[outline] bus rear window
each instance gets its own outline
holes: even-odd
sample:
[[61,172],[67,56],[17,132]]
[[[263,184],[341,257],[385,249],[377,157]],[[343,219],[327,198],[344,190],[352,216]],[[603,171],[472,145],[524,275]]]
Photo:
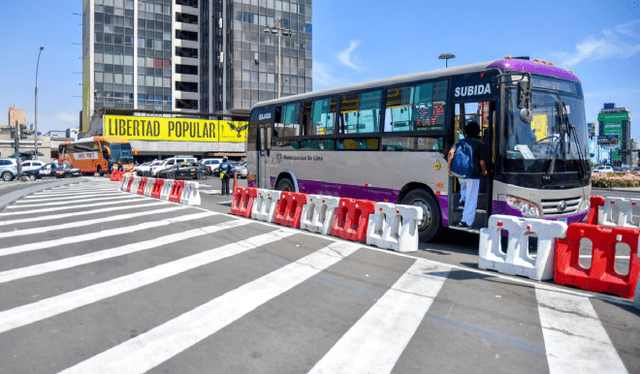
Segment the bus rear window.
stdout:
[[433,151],[435,150],[440,151],[443,149],[444,141],[442,137],[391,137],[382,139],[382,151]]

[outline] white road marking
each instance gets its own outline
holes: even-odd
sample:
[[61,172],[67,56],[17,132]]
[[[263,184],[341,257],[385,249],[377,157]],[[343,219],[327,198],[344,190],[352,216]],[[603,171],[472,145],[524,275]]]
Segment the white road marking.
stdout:
[[[229,292],[151,330],[61,372],[65,374],[78,373],[116,373],[123,374],[144,373],[208,337],[267,302],[289,290],[338,262],[362,246],[356,243],[336,242],[284,267]],[[231,255],[243,250],[243,246],[226,250]],[[0,315],[0,321],[5,320],[4,316]],[[219,249],[214,253],[219,253]]]
[[186,208],[186,206],[172,206],[170,207],[161,209],[132,213],[118,215],[83,221],[66,223],[64,224],[49,226],[45,226],[28,229],[8,231],[9,232],[0,232],[0,238],[14,237],[18,236],[33,235],[41,234],[47,232],[81,227],[86,226],[90,226],[102,223],[118,221],[163,213],[171,212],[180,209]]
[[[147,201],[149,200],[139,195],[123,195],[122,197],[110,199],[110,201],[103,202],[92,204],[88,204],[82,203],[77,205],[73,204],[67,205],[63,208],[65,209],[91,208],[93,207],[111,205],[116,204],[125,203],[129,200]],[[7,216],[19,215],[24,214],[36,214],[55,211],[55,212],[59,212],[62,208],[60,207],[50,207],[52,208],[34,209],[28,210],[3,213],[0,213],[0,217]]]
[[[62,201],[60,202],[43,203],[35,204],[13,204],[6,207],[5,209],[27,208],[49,206],[57,206],[69,204],[70,202]],[[122,198],[118,196],[114,196],[112,197],[107,197],[84,199],[80,199],[73,201],[76,203],[84,203],[91,202],[112,200]],[[122,194],[123,199],[127,194]]]
[[[143,230],[164,226],[176,222],[184,222],[190,220],[198,219],[212,215],[217,215],[221,213],[207,211],[207,212],[188,215],[157,221],[146,222],[133,226],[123,227],[91,233],[65,237],[46,241],[31,243],[10,247],[0,249],[0,257],[10,255],[63,245],[67,245],[82,242],[113,236],[124,235]],[[182,207],[175,207],[174,210],[180,209]]]
[[118,191],[104,191],[106,192],[94,193],[86,193],[68,194],[52,197],[35,198],[19,200],[14,203],[20,205],[38,202],[53,202],[69,200],[85,199],[93,197],[97,197],[118,196],[124,194],[124,192]]
[[353,325],[350,329],[312,369],[309,373],[390,373],[438,294],[447,277],[451,267],[440,263],[418,259],[404,275],[384,294],[368,312]]
[[[121,205],[113,207],[75,212],[47,215],[39,215],[35,217],[31,217],[22,219],[8,220],[1,223],[0,226],[5,225],[12,225],[47,220],[54,220],[63,219],[76,216],[103,213],[123,210],[145,208],[161,205],[167,205],[172,204],[165,201],[160,201],[158,200],[154,201],[145,199],[131,202],[126,205]],[[135,204],[137,203],[145,203],[143,204]]]
[[55,192],[51,190],[47,191],[36,192],[30,195],[24,197],[24,199],[38,199],[48,197],[52,198],[66,195],[77,194],[99,193],[106,192],[116,192],[120,190],[116,188],[104,188],[77,189],[72,190],[56,191]]
[[624,373],[628,372],[599,319],[589,299],[585,297],[562,292],[562,290],[548,289],[541,286],[536,286],[536,294],[541,325],[546,349],[549,368],[551,374],[560,373]]
[[104,260],[134,253],[172,243],[178,242],[192,238],[213,233],[224,230],[243,226],[253,222],[249,220],[235,220],[225,222],[215,225],[186,231],[174,234],[164,236],[140,242],[133,243],[122,246],[59,260],[0,272],[0,284],[16,280],[40,275]]
[[[105,282],[22,306],[0,312],[0,333],[33,323],[108,298],[113,297],[185,272],[255,248],[294,235],[297,231],[289,229],[283,229],[260,235],[254,237],[197,254]],[[94,373],[99,371],[88,370],[82,373]]]

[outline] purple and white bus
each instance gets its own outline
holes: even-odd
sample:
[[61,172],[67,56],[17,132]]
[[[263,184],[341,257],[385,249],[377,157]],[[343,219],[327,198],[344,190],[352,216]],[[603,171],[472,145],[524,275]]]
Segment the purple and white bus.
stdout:
[[438,70],[297,95],[259,103],[251,110],[247,149],[248,185],[256,187],[415,205],[423,208],[425,216],[420,226],[420,240],[428,241],[436,237],[444,227],[455,227],[461,218],[460,187],[456,177],[449,176],[446,157],[449,149],[461,136],[461,128],[472,119],[481,125],[481,141],[490,148],[489,175],[481,180],[476,218],[472,231],[486,226],[490,214],[500,214],[574,222],[583,220],[588,212],[590,191],[590,169],[588,163],[587,129],[581,83],[573,73],[546,63],[506,57],[500,60]]

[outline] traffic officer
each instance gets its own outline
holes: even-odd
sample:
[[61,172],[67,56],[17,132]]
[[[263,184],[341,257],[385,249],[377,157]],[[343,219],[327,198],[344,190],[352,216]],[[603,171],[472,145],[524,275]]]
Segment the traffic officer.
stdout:
[[222,162],[219,167],[220,176],[222,183],[221,191],[221,195],[230,195],[229,186],[230,173],[231,169],[231,165],[229,161],[228,162],[228,157],[224,156]]

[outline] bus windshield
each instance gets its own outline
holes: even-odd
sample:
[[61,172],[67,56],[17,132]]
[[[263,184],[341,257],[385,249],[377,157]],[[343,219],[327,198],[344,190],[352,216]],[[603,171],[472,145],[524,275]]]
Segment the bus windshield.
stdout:
[[114,143],[112,142],[107,144],[111,152],[110,159],[116,162],[120,161],[123,163],[133,163],[133,155],[130,143]]
[[531,123],[526,123],[521,120],[519,114],[520,110],[516,106],[517,92],[516,88],[510,88],[507,93],[508,107],[507,112],[505,138],[506,148],[504,158],[504,172],[550,173],[565,172],[580,172],[587,153],[587,131],[583,99],[561,92],[534,89],[532,93],[532,103],[531,107],[533,116]]

